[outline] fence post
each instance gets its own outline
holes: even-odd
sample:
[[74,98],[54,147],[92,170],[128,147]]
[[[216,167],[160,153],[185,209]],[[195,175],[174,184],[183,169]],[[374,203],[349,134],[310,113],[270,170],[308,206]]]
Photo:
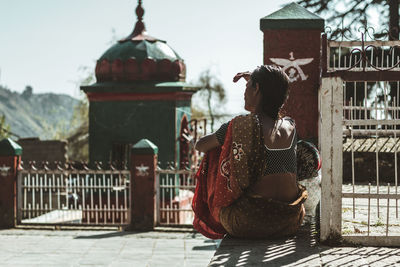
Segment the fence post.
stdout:
[[131,209],[131,228],[137,230],[151,230],[155,227],[156,211],[156,178],[157,180],[156,171],[157,163],[158,147],[150,141],[146,139],[142,139],[132,147],[131,158],[131,201],[130,205]]
[[11,228],[16,225],[17,215],[17,188],[16,184],[17,178],[17,169],[19,165],[22,153],[22,148],[16,143],[10,139],[7,138],[0,141],[0,229]]
[[331,78],[323,78],[320,97],[321,113],[323,120],[320,121],[321,151],[323,161],[322,168],[322,175],[321,208],[321,233],[320,238],[322,242],[330,240],[336,240],[340,238],[341,234],[342,206],[342,153],[342,131],[343,89],[343,83],[341,79],[336,76]]

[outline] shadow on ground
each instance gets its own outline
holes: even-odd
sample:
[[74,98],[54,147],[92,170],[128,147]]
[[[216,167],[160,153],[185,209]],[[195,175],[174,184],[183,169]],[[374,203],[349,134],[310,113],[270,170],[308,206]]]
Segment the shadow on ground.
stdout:
[[120,237],[124,236],[129,235],[141,234],[143,232],[132,232],[123,231],[119,232],[113,232],[101,234],[89,235],[79,235],[73,238],[76,239],[103,239],[107,238]]
[[269,240],[246,240],[229,237],[224,238],[209,265],[210,266],[280,266],[294,264],[295,267],[306,263],[310,266],[320,266],[320,255],[321,249],[318,245],[312,225],[303,225],[295,237]]
[[[135,236],[139,238],[162,238],[166,237],[174,239],[173,237],[178,238],[182,238],[183,235],[186,238],[195,238],[201,235],[196,232],[194,232],[193,228],[157,228],[153,231],[131,231],[127,230],[123,231],[115,231],[88,235],[84,234],[76,236],[74,239],[103,239],[119,237],[130,236]],[[175,233],[177,234],[171,237],[171,233]],[[212,242],[214,241],[209,240]]]

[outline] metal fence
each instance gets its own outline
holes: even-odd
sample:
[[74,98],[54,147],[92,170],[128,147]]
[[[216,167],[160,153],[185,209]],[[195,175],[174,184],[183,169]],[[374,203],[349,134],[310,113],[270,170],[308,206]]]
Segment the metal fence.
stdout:
[[166,169],[158,168],[156,172],[158,184],[157,186],[156,213],[157,225],[184,225],[191,226],[194,218],[194,214],[191,207],[196,185],[195,173],[195,169],[176,169],[170,166]]
[[50,169],[45,165],[39,170],[35,166],[31,165],[29,169],[19,171],[17,183],[17,218],[18,224],[46,224],[69,225],[73,224],[80,225],[124,225],[129,224],[130,218],[130,209],[129,205],[130,195],[129,185],[130,179],[130,172],[127,170],[117,170],[113,168],[106,170],[99,168],[95,170],[88,169],[86,165],[80,170],[69,168],[62,168],[61,164],[57,164],[57,169]]
[[[322,184],[321,239],[334,238],[342,238],[350,242],[373,245],[400,245],[400,221],[398,215],[398,200],[400,196],[398,188],[398,155],[400,143],[400,107],[399,103],[400,89],[400,41],[364,41],[364,35],[361,41],[327,42],[327,49],[325,54],[327,58],[326,71],[322,82],[321,99],[321,124],[320,143],[324,162],[322,172]],[[343,184],[343,180],[349,183]]]
[[[360,87],[357,82],[353,82],[351,94],[346,97],[346,90],[350,84],[344,82],[343,117],[343,133],[349,141],[350,145],[348,149],[350,154],[351,166],[351,186],[344,187],[342,195],[344,199],[342,204],[343,220],[342,233],[349,235],[355,233],[359,235],[400,235],[400,227],[398,213],[398,200],[400,196],[398,192],[398,164],[397,160],[400,140],[400,106],[398,102],[399,90],[399,82],[394,82],[391,87],[387,81],[370,83],[362,82]],[[369,157],[367,162],[363,164],[356,163],[356,154],[363,146],[368,148],[373,157]],[[359,168],[370,169],[368,173],[369,177],[360,177],[361,172]],[[356,88],[362,90],[364,97],[358,100]],[[356,139],[364,141],[356,147]],[[389,90],[394,90],[393,97],[389,95]],[[367,95],[367,88],[374,91]],[[389,170],[384,170],[390,164]]]

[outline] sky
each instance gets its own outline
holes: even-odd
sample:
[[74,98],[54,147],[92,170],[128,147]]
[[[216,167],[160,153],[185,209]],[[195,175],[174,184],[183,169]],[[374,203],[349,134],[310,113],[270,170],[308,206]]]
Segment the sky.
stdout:
[[[78,86],[81,79],[86,76],[87,71],[94,71],[96,60],[113,44],[113,40],[127,36],[132,32],[137,18],[135,12],[137,1],[130,0],[0,0],[0,84],[14,91],[22,92],[26,85],[31,85],[35,93],[53,92],[67,94],[76,98],[82,97]],[[143,0],[144,20],[147,30],[150,35],[166,41],[184,60],[187,67],[187,82],[195,82],[201,72],[210,67],[224,85],[228,96],[225,112],[229,114],[243,113],[245,81],[234,84],[231,79],[237,72],[251,70],[263,63],[263,34],[259,28],[259,20],[293,1],[279,0],[253,0],[249,1],[229,0]]]

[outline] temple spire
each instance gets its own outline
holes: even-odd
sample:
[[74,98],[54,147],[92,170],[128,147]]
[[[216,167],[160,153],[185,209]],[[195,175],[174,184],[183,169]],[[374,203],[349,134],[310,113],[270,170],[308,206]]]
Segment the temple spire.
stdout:
[[138,0],[138,5],[136,9],[137,21],[133,32],[134,36],[138,35],[145,31],[146,31],[145,26],[143,22],[144,8],[143,10],[142,4],[142,0]]
[[120,42],[124,42],[129,40],[132,41],[140,41],[145,40],[155,42],[157,39],[148,35],[147,34],[145,26],[143,20],[143,16],[145,12],[142,6],[142,0],[138,0],[138,5],[136,8],[137,21],[134,28],[133,32],[127,37],[119,41]]

